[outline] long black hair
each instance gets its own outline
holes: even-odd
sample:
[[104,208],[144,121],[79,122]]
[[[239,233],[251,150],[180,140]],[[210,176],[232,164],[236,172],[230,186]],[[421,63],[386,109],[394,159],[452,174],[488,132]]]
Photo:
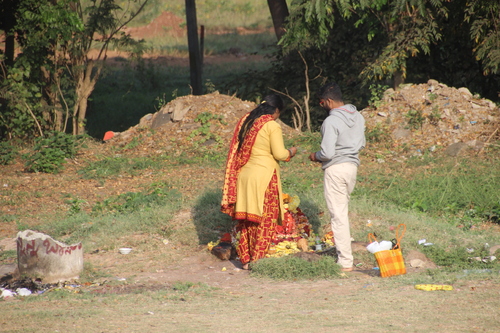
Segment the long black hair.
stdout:
[[272,94],[265,96],[264,100],[253,110],[250,113],[243,123],[240,130],[238,134],[238,139],[239,141],[238,148],[239,151],[248,131],[252,126],[256,119],[257,119],[263,115],[272,114],[276,113],[276,108],[281,112],[284,107],[283,99],[282,101],[281,97],[275,94]]

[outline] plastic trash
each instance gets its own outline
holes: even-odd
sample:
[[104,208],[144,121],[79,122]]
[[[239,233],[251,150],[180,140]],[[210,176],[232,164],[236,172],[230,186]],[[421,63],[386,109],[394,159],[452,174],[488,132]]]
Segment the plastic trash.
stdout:
[[371,253],[375,253],[377,251],[379,247],[379,243],[376,241],[371,243],[366,247],[369,252]]
[[28,296],[32,294],[32,293],[29,289],[25,288],[20,288],[16,289],[16,291],[19,296]]
[[1,297],[4,298],[12,297],[16,295],[15,292],[13,292],[7,289],[2,289]]
[[391,250],[393,247],[393,245],[391,241],[384,241],[378,242],[376,241],[371,243],[366,247],[369,252],[371,253],[375,253],[380,251]]
[[386,240],[379,242],[379,251],[390,250],[393,248],[393,243],[390,241],[384,241]]

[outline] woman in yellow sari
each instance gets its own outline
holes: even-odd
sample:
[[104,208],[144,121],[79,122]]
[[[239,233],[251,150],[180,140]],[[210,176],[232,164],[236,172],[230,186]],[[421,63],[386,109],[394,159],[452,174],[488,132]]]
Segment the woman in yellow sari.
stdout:
[[231,216],[237,223],[236,229],[240,234],[239,244],[237,250],[243,269],[249,269],[249,263],[264,257],[274,236],[276,224],[282,221],[284,213],[280,176],[279,161],[288,161],[298,152],[296,147],[285,149],[281,126],[276,122],[284,106],[281,98],[275,94],[266,96],[259,106],[242,117],[235,128],[228,155],[221,207],[221,211]]

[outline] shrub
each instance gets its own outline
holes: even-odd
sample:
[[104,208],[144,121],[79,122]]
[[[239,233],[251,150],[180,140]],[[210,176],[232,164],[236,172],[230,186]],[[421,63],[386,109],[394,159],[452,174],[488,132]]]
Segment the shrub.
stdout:
[[283,280],[317,279],[322,279],[335,278],[340,276],[340,267],[335,263],[335,258],[328,256],[322,256],[318,261],[309,261],[293,256],[287,256],[279,258],[268,258],[262,259],[252,264],[252,275],[255,275],[274,279]]
[[0,164],[2,165],[6,165],[12,162],[15,158],[17,154],[17,149],[8,142],[6,141],[1,141],[0,144]]
[[76,156],[78,149],[83,145],[84,136],[75,136],[59,132],[53,132],[49,137],[40,137],[35,140],[35,144],[33,148],[33,153],[23,155],[23,157],[26,161],[25,165],[28,172],[34,172],[57,173],[61,171],[67,158],[72,158]]

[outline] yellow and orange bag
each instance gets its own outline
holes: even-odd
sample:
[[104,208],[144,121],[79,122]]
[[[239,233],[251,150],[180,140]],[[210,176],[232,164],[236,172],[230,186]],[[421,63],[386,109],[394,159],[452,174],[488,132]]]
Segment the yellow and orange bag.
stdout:
[[[392,250],[386,250],[375,252],[374,255],[377,261],[380,271],[380,277],[387,277],[406,274],[406,270],[404,261],[400,245],[400,242],[406,230],[405,224],[400,224],[396,229],[396,244],[394,245]],[[375,239],[375,235],[369,233],[368,237]],[[398,233],[401,226],[403,229],[401,235]]]

